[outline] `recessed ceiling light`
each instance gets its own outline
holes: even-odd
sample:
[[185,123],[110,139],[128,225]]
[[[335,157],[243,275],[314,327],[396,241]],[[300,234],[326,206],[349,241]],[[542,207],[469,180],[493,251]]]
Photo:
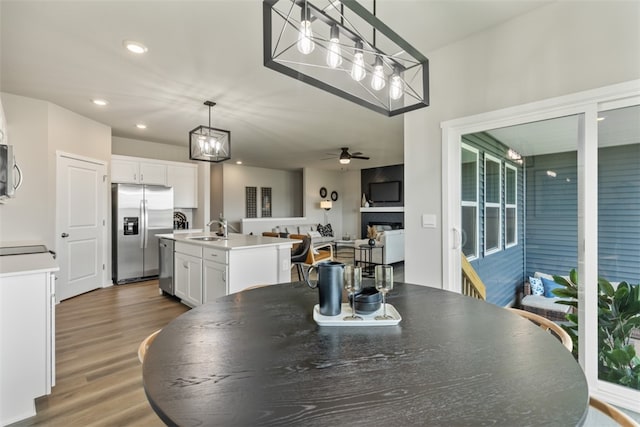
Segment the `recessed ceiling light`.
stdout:
[[96,105],[100,106],[104,106],[108,105],[108,102],[106,100],[102,99],[92,99],[91,101]]
[[146,46],[141,43],[134,41],[129,40],[125,40],[124,42],[123,40],[123,46],[128,50],[133,53],[140,54],[147,53],[148,49]]
[[141,123],[137,123],[136,126],[139,129],[145,129],[148,127],[145,124]]
[[242,161],[236,161],[236,164],[241,165],[242,163]]
[[598,116],[597,121],[601,121],[605,120],[605,117],[599,117]]

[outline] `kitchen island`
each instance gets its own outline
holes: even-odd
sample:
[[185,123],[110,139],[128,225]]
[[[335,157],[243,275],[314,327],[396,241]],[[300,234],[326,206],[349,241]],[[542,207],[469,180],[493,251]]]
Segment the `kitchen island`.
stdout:
[[158,235],[159,238],[174,240],[174,294],[189,306],[197,306],[223,296],[237,292],[249,287],[266,284],[286,283],[290,281],[291,251],[293,245],[301,240],[238,234],[229,234],[226,239],[213,233],[175,233]]

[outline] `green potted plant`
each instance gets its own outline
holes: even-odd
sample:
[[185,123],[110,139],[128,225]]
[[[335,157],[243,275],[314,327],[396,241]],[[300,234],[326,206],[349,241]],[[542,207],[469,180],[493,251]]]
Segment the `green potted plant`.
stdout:
[[[598,373],[599,379],[640,390],[640,359],[636,353],[635,347],[630,342],[631,331],[635,328],[640,328],[640,284],[632,285],[622,281],[615,289],[610,282],[602,278],[598,278]],[[563,286],[552,291],[557,297],[570,298],[556,303],[569,305],[577,308],[578,300],[577,273],[575,269],[570,272],[569,281],[560,276],[554,276],[554,280]],[[566,317],[569,323],[561,326],[572,336],[574,346],[573,353],[577,358],[578,350],[578,315],[570,312]]]

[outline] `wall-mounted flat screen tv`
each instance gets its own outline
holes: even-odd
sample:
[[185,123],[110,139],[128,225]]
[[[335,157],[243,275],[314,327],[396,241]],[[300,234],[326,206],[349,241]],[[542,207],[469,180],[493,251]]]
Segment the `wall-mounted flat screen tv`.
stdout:
[[401,181],[387,181],[385,182],[373,182],[369,184],[369,188],[370,198],[373,202],[401,202]]

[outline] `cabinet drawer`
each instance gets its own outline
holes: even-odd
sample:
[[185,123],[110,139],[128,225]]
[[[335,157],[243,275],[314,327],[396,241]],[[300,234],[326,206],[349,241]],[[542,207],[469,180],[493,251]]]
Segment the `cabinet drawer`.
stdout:
[[203,248],[203,259],[216,262],[223,264],[227,264],[228,261],[227,258],[228,251],[224,250],[217,249],[211,248]]
[[202,248],[201,246],[189,244],[181,242],[176,242],[174,250],[177,252],[197,257],[202,258]]

